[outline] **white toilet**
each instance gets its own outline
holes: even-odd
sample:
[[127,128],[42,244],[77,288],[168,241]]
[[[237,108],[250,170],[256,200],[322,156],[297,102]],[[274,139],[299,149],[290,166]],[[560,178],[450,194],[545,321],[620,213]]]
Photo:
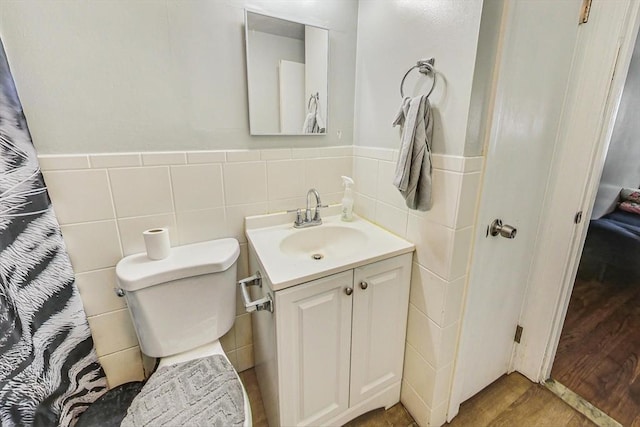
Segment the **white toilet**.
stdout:
[[[161,260],[151,260],[143,253],[125,257],[117,264],[116,273],[119,286],[124,292],[142,352],[148,356],[160,358],[159,366],[131,406],[127,418],[135,406],[151,407],[150,401],[156,399],[156,405],[160,396],[171,403],[184,401],[184,406],[194,405],[189,400],[194,391],[180,392],[180,387],[171,387],[145,394],[145,388],[153,389],[151,381],[178,376],[186,379],[187,387],[204,388],[201,384],[201,379],[223,378],[222,373],[203,371],[203,363],[210,358],[227,367],[225,384],[229,383],[237,393],[239,383],[244,401],[244,426],[252,426],[251,412],[247,394],[235,370],[230,374],[231,367],[218,339],[232,328],[235,318],[236,296],[236,264],[240,252],[237,240],[229,238],[171,248],[170,256]],[[182,368],[200,363],[198,375],[181,373]],[[174,396],[169,393],[181,393],[189,396]],[[156,384],[155,388],[161,389],[163,384]],[[222,362],[219,356],[225,357],[226,362]],[[229,414],[235,417],[242,414]]]

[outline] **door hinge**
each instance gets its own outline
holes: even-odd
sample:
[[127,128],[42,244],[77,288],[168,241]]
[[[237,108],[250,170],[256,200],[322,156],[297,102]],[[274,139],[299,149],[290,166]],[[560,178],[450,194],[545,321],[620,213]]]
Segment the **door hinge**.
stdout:
[[514,340],[516,343],[520,343],[523,330],[523,327],[517,324],[514,339]]
[[575,214],[574,221],[575,224],[579,224],[582,221],[583,211],[580,211]]
[[588,22],[592,4],[592,0],[583,0],[583,4],[582,5],[580,14],[579,25],[584,24]]

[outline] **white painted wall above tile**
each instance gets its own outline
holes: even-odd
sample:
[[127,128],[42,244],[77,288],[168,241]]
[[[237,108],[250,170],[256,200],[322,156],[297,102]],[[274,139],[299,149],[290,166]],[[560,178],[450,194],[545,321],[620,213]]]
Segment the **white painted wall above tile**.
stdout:
[[[355,55],[358,0],[307,0],[303,2],[247,0],[143,1],[121,1],[111,0],[90,2],[31,0],[23,2],[1,2],[0,24],[4,44],[36,147],[40,153],[79,153],[194,150],[217,148],[240,149],[348,145],[352,143],[355,76]],[[249,136],[244,37],[244,7],[328,28],[330,32],[328,131],[327,136],[274,138]],[[175,154],[154,155],[143,158],[146,165],[177,164]]]
[[[479,0],[457,1],[441,0],[421,1],[387,0],[368,0],[359,2],[358,19],[358,37],[356,75],[355,144],[372,147],[389,148],[399,148],[399,129],[391,126],[401,104],[399,88],[402,77],[419,59],[434,57],[436,70],[438,74],[435,88],[430,98],[434,113],[434,133],[432,147],[435,153],[462,155],[464,151],[483,1]],[[423,76],[414,70],[406,79],[404,89],[406,96],[416,96],[427,92],[431,85],[431,78]]]

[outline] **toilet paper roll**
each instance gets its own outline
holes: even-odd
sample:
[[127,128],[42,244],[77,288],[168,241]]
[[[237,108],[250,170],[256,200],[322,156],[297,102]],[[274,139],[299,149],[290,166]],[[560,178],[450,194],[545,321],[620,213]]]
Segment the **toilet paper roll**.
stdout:
[[155,260],[160,260],[168,257],[170,253],[170,242],[168,228],[155,228],[144,231],[143,234],[148,258]]

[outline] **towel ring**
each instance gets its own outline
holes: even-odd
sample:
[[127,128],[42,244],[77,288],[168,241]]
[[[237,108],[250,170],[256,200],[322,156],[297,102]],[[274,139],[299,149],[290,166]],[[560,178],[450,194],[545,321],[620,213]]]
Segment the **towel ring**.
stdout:
[[402,98],[405,98],[403,87],[406,78],[413,69],[417,68],[420,73],[425,75],[432,74],[432,85],[429,91],[426,96],[430,96],[433,91],[435,87],[436,81],[435,77],[436,77],[434,68],[435,58],[430,58],[428,59],[424,59],[417,61],[417,64],[413,66],[407,71],[402,79],[400,86],[400,93]]

